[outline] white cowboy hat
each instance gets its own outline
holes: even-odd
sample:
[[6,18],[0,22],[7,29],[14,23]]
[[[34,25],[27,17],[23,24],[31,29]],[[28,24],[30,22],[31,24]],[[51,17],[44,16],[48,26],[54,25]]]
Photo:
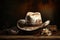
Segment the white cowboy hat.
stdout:
[[[41,14],[38,12],[28,12],[25,18],[26,19],[22,19],[18,20],[17,25],[18,28],[22,30],[29,31],[37,30],[37,29],[45,27],[50,23],[50,20],[48,20],[43,23],[42,22]],[[36,22],[36,20],[37,20],[37,21]],[[28,25],[30,26],[27,26]]]

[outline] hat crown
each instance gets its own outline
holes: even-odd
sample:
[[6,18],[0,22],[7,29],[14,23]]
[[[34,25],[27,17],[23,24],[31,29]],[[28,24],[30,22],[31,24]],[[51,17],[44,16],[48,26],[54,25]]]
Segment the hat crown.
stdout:
[[29,24],[35,25],[42,24],[42,20],[41,15],[39,12],[28,12],[25,18],[28,25]]

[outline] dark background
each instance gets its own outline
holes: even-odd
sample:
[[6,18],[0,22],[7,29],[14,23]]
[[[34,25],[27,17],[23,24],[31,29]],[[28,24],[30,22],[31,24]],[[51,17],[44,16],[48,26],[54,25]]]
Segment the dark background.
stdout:
[[47,20],[51,20],[51,23],[49,24],[53,25],[57,25],[57,29],[58,27],[60,29],[59,25],[60,27],[60,14],[59,16],[60,12],[60,0],[1,0],[0,3],[1,5],[0,6],[1,10],[0,15],[1,16],[0,19],[0,29],[3,29],[12,27],[16,26],[17,21],[20,19],[26,18],[25,17],[26,13],[30,11],[35,12],[40,12],[41,13],[43,22],[45,22]]

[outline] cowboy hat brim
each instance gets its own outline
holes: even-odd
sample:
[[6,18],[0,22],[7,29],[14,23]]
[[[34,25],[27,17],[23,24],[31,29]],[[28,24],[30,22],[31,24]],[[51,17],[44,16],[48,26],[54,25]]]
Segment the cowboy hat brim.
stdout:
[[[50,22],[50,20],[48,20],[46,21],[40,25],[36,26],[32,27],[34,26],[28,26],[20,27],[22,26],[17,23],[17,27],[22,30],[28,31],[32,31],[37,30],[37,29],[46,27]],[[23,25],[24,25],[24,24],[23,23]]]

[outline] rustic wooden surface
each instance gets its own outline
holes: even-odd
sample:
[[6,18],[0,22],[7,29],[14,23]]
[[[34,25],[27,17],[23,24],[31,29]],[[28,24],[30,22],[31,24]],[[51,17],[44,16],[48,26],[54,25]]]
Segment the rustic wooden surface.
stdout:
[[[50,27],[48,27],[49,28],[52,27],[52,29],[54,29],[54,31],[52,30],[52,32],[53,34],[51,36],[42,36],[42,35],[41,36],[39,31],[36,33],[32,35],[0,35],[0,39],[16,39],[17,40],[18,39],[24,40],[25,38],[26,40],[31,40],[32,39],[33,40],[34,39],[34,40],[37,40],[37,39],[39,40],[39,39],[43,39],[44,40],[44,39],[54,39],[55,40],[55,39],[58,39],[59,40],[60,39],[60,30],[57,30],[57,28],[56,28],[57,26],[56,25],[50,25]],[[55,28],[55,29],[54,28]]]
[[23,38],[60,38],[60,36],[24,36],[14,35],[16,36],[11,35],[9,36],[0,36],[0,38],[7,39],[12,39]]

